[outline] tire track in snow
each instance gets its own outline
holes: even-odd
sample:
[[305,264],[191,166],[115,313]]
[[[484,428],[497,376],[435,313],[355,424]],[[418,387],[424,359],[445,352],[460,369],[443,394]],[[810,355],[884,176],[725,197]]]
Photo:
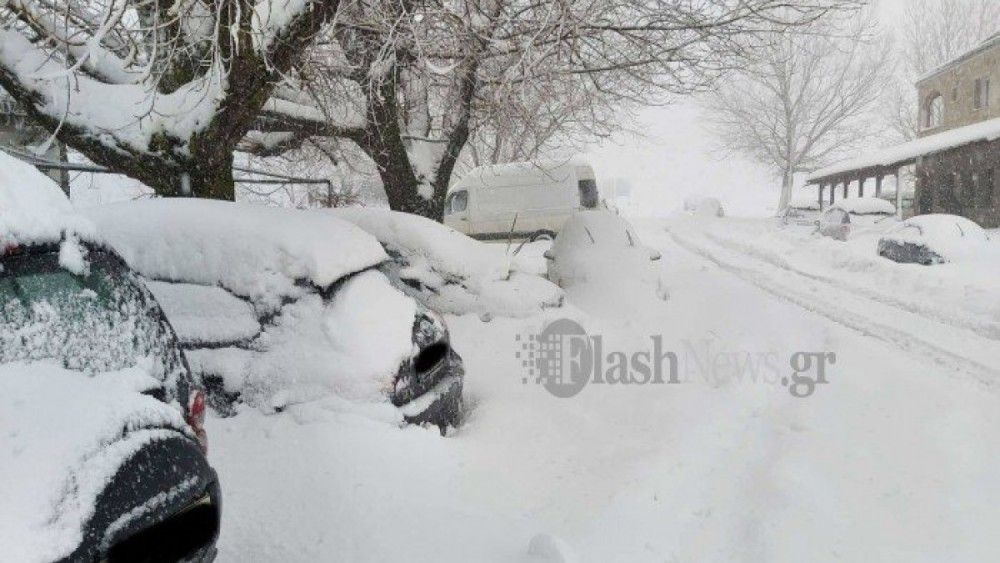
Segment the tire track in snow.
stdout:
[[1000,370],[994,367],[1000,357],[1000,347],[995,341],[976,334],[879,301],[857,295],[838,286],[746,255],[732,250],[692,233],[679,233],[677,229],[667,226],[666,231],[678,246],[715,264],[722,269],[733,274],[782,300],[790,302],[864,335],[884,341],[906,352],[923,356],[944,367],[951,368],[969,375],[995,393],[1000,378]]
[[730,239],[714,232],[704,231],[703,236],[722,247],[799,275],[849,291],[863,294],[873,300],[889,305],[960,328],[971,330],[984,338],[1000,341],[1000,326],[996,322],[970,317],[951,308],[938,306],[924,302],[904,299],[898,296],[890,295],[856,283],[810,272],[794,265],[784,258],[740,241]]

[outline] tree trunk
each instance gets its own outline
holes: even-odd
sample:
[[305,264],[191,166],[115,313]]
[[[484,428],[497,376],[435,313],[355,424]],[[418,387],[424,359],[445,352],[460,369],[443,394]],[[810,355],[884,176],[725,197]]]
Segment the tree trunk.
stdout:
[[434,185],[432,197],[428,199],[420,194],[420,183],[414,174],[405,150],[402,155],[398,155],[390,159],[375,159],[390,207],[393,211],[397,211],[419,215],[439,222],[443,221],[443,208],[447,187],[442,190]]
[[789,207],[794,183],[794,174],[790,167],[786,167],[783,172],[782,177],[782,188],[777,211],[779,215]]
[[199,165],[189,173],[191,190],[190,197],[235,201],[235,187],[233,173],[233,158],[231,152],[227,158],[213,166],[205,166]]

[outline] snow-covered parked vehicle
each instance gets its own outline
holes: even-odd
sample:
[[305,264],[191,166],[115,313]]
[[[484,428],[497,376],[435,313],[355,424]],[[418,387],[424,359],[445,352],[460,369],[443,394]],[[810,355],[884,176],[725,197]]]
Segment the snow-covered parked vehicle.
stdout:
[[213,406],[223,413],[231,412],[239,402],[273,413],[294,404],[333,396],[358,408],[379,411],[377,416],[412,423],[430,423],[443,429],[461,422],[464,368],[460,356],[452,349],[444,319],[394,287],[387,272],[388,256],[375,238],[349,223],[326,213],[193,199],[161,199],[126,203],[87,210],[101,237],[145,277],[176,329],[194,371],[204,379]]
[[846,198],[835,203],[824,211],[817,222],[817,233],[837,240],[846,241],[854,233],[871,228],[886,221],[892,221],[895,216],[896,210],[893,204],[881,198],[869,197],[858,197],[854,198]]
[[978,224],[964,217],[945,214],[927,214],[913,217],[904,221],[882,236],[878,243],[878,255],[897,262],[931,265],[963,260],[981,256],[990,249],[988,234]]
[[112,251],[94,242],[92,225],[74,214],[68,200],[50,179],[28,165],[0,155],[0,500],[0,559],[22,562],[75,561],[212,561],[220,522],[220,494],[217,476],[204,457],[207,445],[203,425],[205,396],[190,371],[171,326],[142,280]]
[[662,258],[660,252],[642,244],[631,225],[618,215],[604,211],[584,211],[576,214],[569,219],[549,250],[543,254],[548,263],[548,279],[574,295],[578,304],[585,303],[594,304],[607,311],[626,311],[632,302],[648,302],[650,294],[662,299],[667,299],[667,290],[654,263]]
[[689,214],[699,217],[712,217],[721,218],[725,216],[724,208],[720,200],[714,197],[704,196],[688,196],[684,201],[684,210]]
[[[366,208],[341,208],[326,211],[357,226],[377,239],[391,258],[386,270],[390,277],[399,288],[429,308],[439,312],[458,315],[473,313],[486,316],[517,317],[536,314],[542,310],[562,306],[564,295],[559,288],[531,269],[532,264],[522,263],[514,252],[500,245],[490,244],[475,240],[447,226],[419,216],[382,209]],[[532,246],[552,243],[526,243]]]

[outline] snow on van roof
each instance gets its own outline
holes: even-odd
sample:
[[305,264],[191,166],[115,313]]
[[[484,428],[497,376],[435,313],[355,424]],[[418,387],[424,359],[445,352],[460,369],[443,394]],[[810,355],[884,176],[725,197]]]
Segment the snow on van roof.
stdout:
[[589,159],[581,154],[561,159],[541,160],[526,162],[518,162],[480,166],[471,170],[463,176],[449,188],[449,192],[467,184],[467,180],[475,178],[483,178],[496,177],[513,174],[535,173],[540,175],[557,173],[572,167],[584,166],[591,167]]
[[31,165],[0,151],[0,247],[7,245],[26,245],[58,242],[66,231],[78,234],[86,234],[92,232],[92,227],[73,211],[72,205],[54,181]]
[[282,297],[300,294],[295,282],[304,280],[324,288],[345,276],[381,263],[388,257],[377,240],[356,226],[325,213],[218,201],[172,198],[130,202],[86,209],[85,213],[97,224],[99,238],[114,248],[130,266],[149,278],[222,287],[266,306],[279,306]]

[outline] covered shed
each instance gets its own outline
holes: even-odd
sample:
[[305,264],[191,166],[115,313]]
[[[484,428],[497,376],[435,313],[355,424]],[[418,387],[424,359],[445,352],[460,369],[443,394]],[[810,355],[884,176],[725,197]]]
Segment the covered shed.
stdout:
[[[857,182],[857,196],[863,196],[867,179],[874,179],[875,196],[881,196],[883,180],[886,176],[895,176],[898,185],[900,169],[911,164],[916,166],[916,206],[919,213],[943,212],[966,216],[988,227],[1000,226],[1000,216],[997,212],[997,168],[1000,164],[1000,118],[996,118],[926,136],[895,146],[869,152],[854,158],[848,159],[816,171],[808,176],[806,184],[818,186],[817,200],[821,206],[834,203],[839,189],[843,197],[848,197],[850,184]],[[902,190],[896,189],[895,197],[897,213],[901,212]]]

